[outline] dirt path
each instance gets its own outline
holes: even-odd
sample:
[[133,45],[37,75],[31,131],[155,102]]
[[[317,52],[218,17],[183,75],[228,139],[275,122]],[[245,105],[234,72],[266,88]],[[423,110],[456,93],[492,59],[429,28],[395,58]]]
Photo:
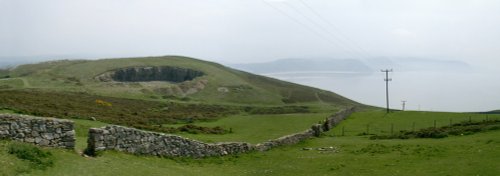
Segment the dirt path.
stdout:
[[316,91],[315,96],[318,100],[319,102],[324,104],[323,100],[319,97],[318,93]]
[[16,79],[21,79],[23,81],[24,87],[24,88],[28,88],[31,87],[30,83],[28,82],[29,81],[24,78],[18,78]]
[[27,80],[24,78],[1,78],[0,81],[16,80],[17,79],[21,80],[23,83],[23,87],[26,88],[30,88],[31,86],[31,85],[28,80]]

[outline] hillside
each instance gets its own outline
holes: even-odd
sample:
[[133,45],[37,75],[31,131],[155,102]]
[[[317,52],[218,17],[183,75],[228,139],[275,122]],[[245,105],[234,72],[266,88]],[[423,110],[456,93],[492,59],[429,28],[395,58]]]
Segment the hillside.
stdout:
[[[0,109],[10,110],[19,113],[39,116],[75,119],[96,119],[101,122],[128,126],[147,130],[174,133],[184,130],[180,127],[169,127],[164,124],[185,124],[202,121],[211,121],[230,116],[250,114],[254,115],[304,113],[312,115],[303,115],[308,117],[318,113],[326,115],[348,106],[364,106],[353,101],[331,92],[256,75],[229,68],[219,64],[185,57],[173,56],[158,57],[91,60],[63,60],[23,65],[1,72],[3,77],[0,81]],[[209,129],[196,129],[196,132],[214,132]]]
[[500,110],[491,110],[493,111],[481,112],[481,114],[500,114]]
[[162,57],[129,58],[117,59],[87,60],[64,60],[22,65],[10,70],[6,74],[4,70],[2,76],[8,79],[0,79],[0,88],[5,90],[20,89],[35,89],[39,90],[81,92],[105,96],[151,100],[179,100],[196,102],[217,103],[255,104],[266,105],[281,105],[293,103],[325,103],[342,106],[358,105],[357,103],[331,92],[256,75],[233,69],[215,63],[179,56],[166,56]]

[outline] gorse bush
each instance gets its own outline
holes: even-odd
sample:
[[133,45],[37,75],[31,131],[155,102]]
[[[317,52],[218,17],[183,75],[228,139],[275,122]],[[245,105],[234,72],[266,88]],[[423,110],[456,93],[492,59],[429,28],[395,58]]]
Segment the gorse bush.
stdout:
[[99,105],[110,107],[112,106],[112,104],[103,100],[98,99],[94,101],[96,102],[95,103]]
[[15,143],[11,143],[8,147],[8,153],[14,155],[18,158],[24,160],[29,161],[32,166],[32,168],[36,169],[40,169],[43,170],[54,165],[54,159],[51,153],[47,151],[44,151],[37,147],[29,144],[14,142]]

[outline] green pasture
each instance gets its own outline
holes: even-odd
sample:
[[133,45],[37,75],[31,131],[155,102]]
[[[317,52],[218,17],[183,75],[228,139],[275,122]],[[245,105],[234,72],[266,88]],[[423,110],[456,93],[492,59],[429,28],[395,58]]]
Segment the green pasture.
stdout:
[[[93,158],[80,156],[79,152],[85,144],[86,131],[90,127],[95,127],[106,125],[99,122],[83,120],[76,120],[77,151],[58,149],[43,149],[51,152],[54,157],[54,165],[44,170],[31,169],[28,161],[21,160],[7,153],[7,148],[12,142],[4,140],[0,141],[0,175],[48,175],[52,176],[65,175],[217,175],[376,175],[500,175],[500,149],[500,131],[483,132],[462,136],[452,136],[440,139],[411,139],[371,140],[366,136],[356,136],[365,130],[366,121],[375,126],[385,127],[390,125],[399,126],[410,123],[405,128],[411,127],[412,121],[422,125],[417,128],[432,126],[435,119],[439,125],[446,125],[450,118],[457,121],[462,120],[468,120],[469,114],[472,120],[483,120],[486,115],[472,114],[424,112],[397,112],[384,116],[382,112],[373,111],[356,113],[329,132],[321,137],[311,139],[296,145],[276,148],[266,152],[253,152],[236,156],[214,157],[198,159],[182,158],[164,158],[145,156],[139,156],[113,151],[104,152],[102,156]],[[270,120],[261,120],[265,117],[240,116],[233,120],[224,118],[217,121],[198,124],[207,126],[220,125],[234,126],[234,135],[244,136],[252,132],[256,135],[268,136],[268,131],[263,127],[259,130],[246,129],[264,122],[274,124],[268,126],[288,126],[282,120],[293,121],[295,117],[266,117],[276,119]],[[297,124],[289,126],[289,131],[300,131],[309,124],[300,125],[297,119]],[[344,136],[337,135],[343,127],[354,130]],[[190,137],[208,140],[218,140],[209,138],[203,134],[198,136],[194,135]],[[500,115],[489,115],[488,118],[500,118]],[[247,137],[258,142],[260,137]],[[317,114],[317,118],[321,119],[324,115]],[[312,123],[317,119],[310,118]],[[234,125],[241,124],[240,128]]]
[[[179,133],[179,135],[193,139],[209,142],[228,142],[232,141],[249,142],[255,144],[290,134],[300,132],[309,129],[314,124],[332,115],[327,113],[316,113],[314,114],[291,114],[269,115],[239,115],[231,116],[214,121],[206,122],[198,122],[192,124],[199,126],[211,127],[220,126],[227,130],[231,128],[231,132],[227,134],[199,134]],[[167,125],[165,126],[177,127],[185,124],[180,124],[176,125]]]
[[458,123],[464,121],[480,121],[490,119],[500,119],[500,115],[490,114],[491,115],[474,113],[458,113],[436,112],[412,111],[398,111],[387,114],[385,111],[380,110],[378,111],[370,111],[354,113],[348,119],[337,126],[331,133],[333,135],[342,136],[342,134],[346,136],[355,136],[364,133],[383,135],[387,135],[392,133],[396,133],[402,130],[406,130],[409,131],[436,126],[437,127],[446,126],[454,123]]

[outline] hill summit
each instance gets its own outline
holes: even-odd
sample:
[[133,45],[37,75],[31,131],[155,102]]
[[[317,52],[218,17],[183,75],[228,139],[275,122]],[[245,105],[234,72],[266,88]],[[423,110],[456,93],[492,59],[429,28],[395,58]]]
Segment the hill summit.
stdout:
[[52,91],[81,92],[105,96],[151,100],[176,100],[213,103],[248,104],[279,105],[297,103],[323,103],[344,106],[349,106],[359,104],[353,101],[332,92],[244,72],[215,63],[181,56],[163,56],[157,57],[126,58],[93,60],[63,60],[21,65],[2,73],[5,78],[0,81],[0,89],[36,89]]

